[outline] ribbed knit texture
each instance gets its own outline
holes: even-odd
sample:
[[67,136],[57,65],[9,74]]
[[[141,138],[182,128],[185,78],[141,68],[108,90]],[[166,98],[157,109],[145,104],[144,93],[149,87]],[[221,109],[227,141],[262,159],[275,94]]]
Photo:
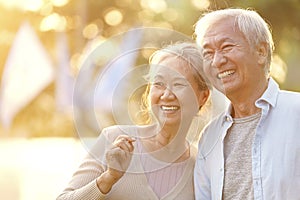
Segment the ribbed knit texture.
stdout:
[[184,171],[187,164],[187,161],[176,163],[171,163],[173,164],[163,162],[158,160],[154,158],[143,150],[142,145],[138,144],[139,148],[141,151],[141,162],[143,167],[149,184],[157,196],[160,198],[162,197],[174,188],[175,186],[179,181],[182,176]]
[[[99,200],[103,199],[116,200],[131,200],[135,199],[142,200],[194,200],[193,174],[194,162],[195,164],[196,149],[190,150],[190,158],[186,161],[179,164],[175,164],[175,169],[178,165],[176,176],[172,177],[171,171],[167,176],[171,179],[167,181],[165,177],[159,177],[162,175],[150,175],[150,177],[157,177],[154,182],[164,188],[165,180],[169,186],[165,189],[157,193],[162,194],[161,199],[154,191],[153,186],[149,185],[148,179],[143,168],[141,161],[140,152],[138,151],[137,142],[134,143],[135,147],[133,156],[127,173],[114,185],[109,193],[105,195],[101,193],[96,184],[96,178],[100,176],[105,170],[105,165],[101,161],[106,150],[115,138],[124,131],[124,127],[121,129],[116,127],[112,127],[103,131],[96,143],[92,155],[95,157],[89,155],[84,159],[82,163],[74,174],[68,186],[56,200]],[[128,131],[134,135],[136,132],[134,126],[133,131]],[[181,170],[179,166],[183,168]],[[163,174],[168,174],[164,172]]]

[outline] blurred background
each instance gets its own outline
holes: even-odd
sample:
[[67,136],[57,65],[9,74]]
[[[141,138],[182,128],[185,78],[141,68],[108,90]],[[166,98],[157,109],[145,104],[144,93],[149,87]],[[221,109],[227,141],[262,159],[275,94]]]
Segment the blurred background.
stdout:
[[[122,34],[138,27],[155,27],[173,31],[192,38],[194,25],[200,15],[208,9],[216,9],[230,7],[252,8],[259,12],[270,24],[272,29],[275,43],[275,53],[272,65],[272,75],[279,83],[282,89],[300,91],[300,69],[299,65],[300,45],[300,0],[270,0],[266,1],[256,0],[114,0],[107,1],[97,0],[0,0],[0,133],[0,199],[32,200],[39,199],[54,199],[67,183],[72,173],[85,153],[85,147],[79,139],[78,126],[74,122],[74,108],[72,103],[73,93],[79,73],[87,56],[99,45],[104,44],[105,52],[102,57],[114,54],[116,50],[126,51],[126,46],[139,45],[126,42],[135,38],[135,42],[139,41],[139,36]],[[103,109],[97,114],[98,126],[90,120],[90,108],[81,106],[75,117],[80,116],[80,127],[84,127],[85,136],[97,136],[102,128],[117,123],[110,109]],[[148,48],[137,52],[128,59],[124,65],[138,66],[145,64],[155,48]],[[105,69],[105,62],[96,61],[97,65],[88,80],[95,79],[95,74],[100,73]],[[100,99],[112,98],[104,93]],[[157,41],[162,45],[166,38]],[[112,77],[112,83],[117,81]],[[133,82],[137,77],[132,77]]]

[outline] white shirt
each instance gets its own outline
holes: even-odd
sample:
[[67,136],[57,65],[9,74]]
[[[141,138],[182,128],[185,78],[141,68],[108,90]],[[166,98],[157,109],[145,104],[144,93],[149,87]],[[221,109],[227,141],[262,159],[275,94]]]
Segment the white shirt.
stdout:
[[[256,101],[255,105],[262,110],[262,115],[257,127],[252,146],[252,171],[254,194],[254,200],[266,200],[270,199],[275,200],[286,200],[284,199],[295,200],[300,199],[299,191],[300,187],[300,93],[286,91],[280,90],[276,82],[270,77],[268,87],[262,96]],[[222,193],[224,177],[224,148],[223,143],[227,130],[232,126],[232,117],[230,116],[231,104],[228,110],[219,116],[204,129],[203,134],[198,147],[198,154],[194,174],[195,195],[197,200],[203,200],[214,199],[212,200],[222,199]]]

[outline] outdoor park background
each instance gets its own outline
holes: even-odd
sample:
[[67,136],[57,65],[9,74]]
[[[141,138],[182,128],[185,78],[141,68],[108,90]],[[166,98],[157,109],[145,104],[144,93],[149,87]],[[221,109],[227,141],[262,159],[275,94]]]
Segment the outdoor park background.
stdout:
[[[67,183],[71,175],[86,152],[85,147],[80,139],[78,131],[78,124],[74,123],[74,108],[72,104],[72,94],[74,86],[74,82],[80,71],[81,64],[91,49],[117,35],[130,30],[135,27],[155,27],[175,31],[191,37],[193,33],[193,26],[201,14],[207,9],[234,7],[252,8],[256,10],[271,24],[275,45],[275,54],[272,75],[280,84],[281,88],[294,91],[300,91],[300,69],[299,65],[300,45],[300,0],[294,0],[178,0],[25,0],[0,0],[0,121],[0,198],[12,200],[41,200],[54,199]],[[100,126],[89,120],[90,110],[83,106],[78,113],[81,117],[80,127],[84,128],[84,137],[97,136],[100,129],[116,123],[108,108],[97,114]],[[143,50],[134,58],[133,66],[146,63],[151,50]],[[100,74],[105,65],[99,65],[97,70]],[[114,44],[115,49],[127,42],[121,41],[119,45]]]

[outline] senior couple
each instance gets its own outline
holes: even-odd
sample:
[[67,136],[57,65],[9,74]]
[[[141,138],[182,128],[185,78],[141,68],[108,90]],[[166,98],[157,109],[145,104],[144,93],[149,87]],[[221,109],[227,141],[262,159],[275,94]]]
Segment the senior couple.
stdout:
[[[69,184],[56,199],[93,200],[104,199],[123,200],[128,199],[141,200],[145,199],[186,200],[192,199],[203,200],[239,199],[290,200],[299,199],[300,177],[300,93],[280,90],[275,80],[270,77],[270,66],[274,47],[271,33],[268,25],[257,12],[243,9],[223,9],[204,14],[196,23],[195,30],[197,45],[185,42],[171,45],[157,51],[149,58],[150,68],[147,76],[148,84],[143,101],[146,112],[152,119],[152,124],[137,126],[114,126],[103,129],[96,143],[73,176]],[[209,98],[212,87],[223,93],[230,101],[229,107],[209,123],[202,131],[198,146],[194,147],[187,141],[186,137],[193,120],[203,108]]]

